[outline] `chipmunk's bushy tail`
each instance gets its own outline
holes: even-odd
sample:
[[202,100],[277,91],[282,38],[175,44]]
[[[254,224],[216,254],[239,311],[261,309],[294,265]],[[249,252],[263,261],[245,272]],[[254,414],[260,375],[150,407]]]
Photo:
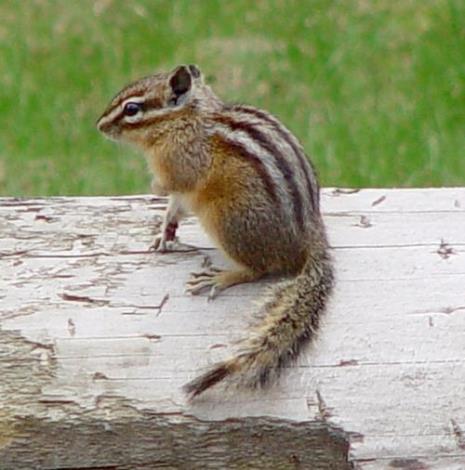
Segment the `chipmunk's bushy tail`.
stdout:
[[238,377],[239,382],[251,387],[266,386],[272,378],[279,375],[280,370],[296,358],[303,347],[314,338],[334,282],[331,260],[325,243],[310,253],[302,272],[294,279],[281,284],[275,288],[272,298],[265,303],[262,309],[263,319],[252,331],[251,337],[243,342],[243,346],[237,355],[226,361],[216,364],[213,368],[184,386],[185,392],[194,397],[226,378]]

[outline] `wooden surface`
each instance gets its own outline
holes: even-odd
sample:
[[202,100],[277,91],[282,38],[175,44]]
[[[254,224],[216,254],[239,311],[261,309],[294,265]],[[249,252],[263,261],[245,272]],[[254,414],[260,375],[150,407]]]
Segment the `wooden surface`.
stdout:
[[157,254],[146,251],[160,220],[165,201],[151,197],[14,199],[0,198],[0,469],[248,468],[409,469],[465,469],[465,189],[352,191],[330,189],[323,191],[322,204],[336,261],[337,287],[317,343],[272,389],[255,393],[216,389],[194,403],[187,403],[179,387],[232,350],[231,343],[243,335],[254,309],[254,301],[271,281],[232,288],[213,302],[183,294],[190,271],[200,270],[207,257],[218,265],[225,264],[193,219],[185,220],[179,232],[182,241],[198,247],[184,252]]

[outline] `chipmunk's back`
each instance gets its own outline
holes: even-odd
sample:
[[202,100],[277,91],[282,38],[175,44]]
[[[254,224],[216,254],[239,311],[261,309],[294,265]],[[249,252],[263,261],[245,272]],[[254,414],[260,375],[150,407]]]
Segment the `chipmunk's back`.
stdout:
[[297,224],[302,227],[305,223],[305,219],[311,218],[313,213],[319,214],[319,188],[314,170],[297,139],[282,123],[270,114],[253,106],[235,105],[224,105],[220,111],[211,114],[211,119],[215,125],[212,130],[239,148],[247,151],[251,158],[263,166],[263,170],[270,177],[275,190],[286,205],[293,211]]

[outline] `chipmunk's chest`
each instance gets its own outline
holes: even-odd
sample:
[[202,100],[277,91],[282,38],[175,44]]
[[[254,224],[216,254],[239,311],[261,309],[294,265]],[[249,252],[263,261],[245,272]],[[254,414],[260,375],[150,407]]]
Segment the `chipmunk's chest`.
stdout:
[[150,170],[153,174],[159,186],[168,192],[180,192],[189,191],[192,186],[192,180],[196,177],[188,171],[183,168],[182,161],[176,153],[176,149],[168,141],[159,143],[156,147],[152,148],[145,154],[148,166]]
[[163,186],[171,179],[171,175],[173,171],[170,164],[168,160],[165,156],[169,150],[169,146],[163,142],[156,146],[145,152],[146,161],[150,170],[154,175],[159,183]]

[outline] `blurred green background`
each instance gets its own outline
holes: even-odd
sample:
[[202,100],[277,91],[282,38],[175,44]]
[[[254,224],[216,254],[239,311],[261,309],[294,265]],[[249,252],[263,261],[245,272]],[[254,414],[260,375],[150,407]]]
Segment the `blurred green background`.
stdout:
[[301,140],[314,161],[324,186],[420,186],[465,185],[465,0],[263,0],[0,0],[0,195],[75,195],[148,193],[149,179],[143,158],[131,150],[103,139],[93,125],[111,97],[127,82],[156,70],[167,70],[179,63],[198,63],[218,94],[228,101],[238,101],[262,107],[277,115]]

